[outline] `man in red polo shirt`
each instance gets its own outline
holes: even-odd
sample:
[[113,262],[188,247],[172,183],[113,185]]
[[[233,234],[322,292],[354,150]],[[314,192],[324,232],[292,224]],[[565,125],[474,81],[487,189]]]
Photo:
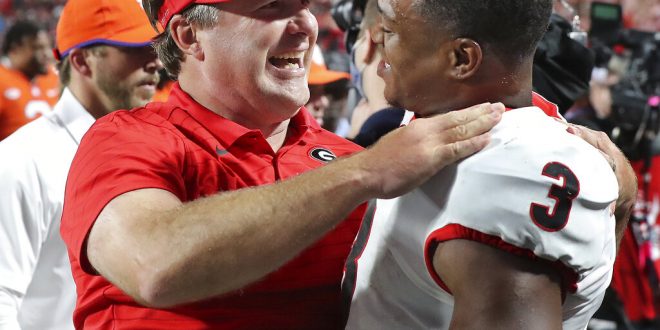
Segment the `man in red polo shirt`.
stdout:
[[489,139],[484,133],[500,119],[503,105],[484,105],[430,119],[422,119],[383,138],[381,142],[369,150],[335,160],[358,150],[357,146],[323,130],[303,107],[309,96],[306,79],[317,32],[316,22],[308,9],[309,1],[144,0],[149,18],[165,29],[155,41],[156,52],[171,75],[178,78],[168,101],[128,111],[120,111],[99,119],[84,137],[73,162],[67,184],[61,231],[68,249],[78,293],[74,322],[77,328],[138,329],[267,328],[296,329],[340,328],[340,284],[344,263],[363,217],[371,216],[374,205],[364,203],[376,197],[389,198],[407,192],[441,168],[482,148]]

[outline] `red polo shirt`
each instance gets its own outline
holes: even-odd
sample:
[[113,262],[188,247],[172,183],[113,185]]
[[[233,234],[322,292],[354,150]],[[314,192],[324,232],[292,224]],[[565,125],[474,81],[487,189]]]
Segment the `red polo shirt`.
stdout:
[[74,321],[77,328],[129,329],[227,329],[234,328],[249,329],[340,328],[340,285],[344,263],[367,207],[362,205],[325,237],[284,266],[262,280],[235,293],[201,302],[164,310],[142,307],[101,276],[93,274],[85,253],[84,241],[100,211],[116,196],[136,189],[157,188],[169,191],[183,201],[189,201],[219,192],[272,183],[323,165],[328,160],[357,151],[359,147],[321,128],[304,108],[293,117],[289,126],[290,131],[283,147],[276,154],[259,131],[247,129],[204,108],[183,91],[176,84],[167,103],[151,103],[144,108],[116,112],[97,121],[83,139],[72,165],[67,184],[61,232],[68,249],[78,293]]

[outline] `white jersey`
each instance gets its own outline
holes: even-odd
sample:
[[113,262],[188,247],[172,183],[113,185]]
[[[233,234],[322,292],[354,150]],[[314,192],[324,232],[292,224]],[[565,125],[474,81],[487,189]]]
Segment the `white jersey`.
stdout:
[[69,90],[65,89],[53,112],[47,114],[21,128],[0,143],[0,243],[0,330],[18,329],[61,330],[74,329],[72,316],[76,300],[76,291],[66,248],[59,232],[67,174],[79,141],[95,120],[75,98]]
[[347,264],[343,287],[345,296],[352,296],[347,325],[349,329],[446,329],[450,319],[438,312],[446,304],[453,304],[453,298],[443,287],[442,281],[434,271],[431,259],[437,243],[453,239],[475,240],[518,255],[548,260],[562,272],[562,283],[567,295],[563,303],[563,329],[584,329],[599,306],[610,282],[615,254],[615,243],[613,206],[618,194],[618,185],[612,169],[600,152],[579,138],[567,132],[565,125],[548,116],[537,106],[506,111],[501,121],[493,130],[490,144],[482,151],[452,166],[445,168],[421,187],[397,199],[378,201],[378,209],[369,230],[369,222],[363,225]]

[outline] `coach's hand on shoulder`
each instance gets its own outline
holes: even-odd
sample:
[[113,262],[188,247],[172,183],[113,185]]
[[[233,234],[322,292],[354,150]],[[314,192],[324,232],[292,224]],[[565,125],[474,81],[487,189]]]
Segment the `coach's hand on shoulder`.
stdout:
[[423,183],[442,168],[459,160],[473,154],[486,146],[489,141],[489,130],[499,122],[505,109],[501,103],[492,104],[487,103],[460,110],[454,111],[428,118],[416,119],[406,126],[393,131],[382,138],[371,148],[354,156],[352,160],[359,162],[359,168],[366,172],[366,186],[372,189],[373,197],[384,198],[392,198],[403,194]]
[[636,201],[638,185],[636,175],[625,155],[620,150],[609,138],[607,134],[599,131],[595,131],[583,126],[573,124],[569,124],[568,132],[580,137],[599,150],[611,165],[616,175],[619,187],[619,196],[616,202],[616,208],[615,212],[616,222],[616,229],[617,247],[623,235],[628,221]]

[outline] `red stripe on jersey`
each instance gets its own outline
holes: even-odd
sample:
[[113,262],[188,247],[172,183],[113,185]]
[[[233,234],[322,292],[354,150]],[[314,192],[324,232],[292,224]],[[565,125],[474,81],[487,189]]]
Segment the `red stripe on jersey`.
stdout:
[[547,115],[554,118],[563,119],[559,112],[559,109],[557,105],[549,101],[539,94],[533,91],[532,96],[532,101],[533,105],[539,108],[544,111]]
[[564,299],[566,292],[575,293],[577,289],[578,274],[560,261],[551,261],[536,256],[533,251],[513,245],[504,241],[499,237],[487,234],[456,224],[451,224],[434,231],[427,238],[425,245],[425,262],[429,273],[436,283],[444,290],[451,294],[452,293],[436,272],[432,261],[434,252],[439,244],[446,241],[457,239],[464,239],[482,243],[509,253],[536,261],[546,263],[558,271],[562,279],[562,299]]
[[[558,106],[545,98],[536,92],[532,92],[532,105],[536,107],[541,109],[545,114],[551,117],[564,120],[564,118],[560,115]],[[506,107],[506,111],[517,109],[515,108]]]
[[[536,92],[532,92],[532,104],[537,107],[541,109],[545,114],[551,117],[560,119],[564,119],[559,112],[558,106],[545,98]],[[413,120],[417,119],[415,115],[409,115],[410,111],[406,111],[406,114],[400,125],[401,126],[405,126],[409,124]],[[507,111],[515,109],[507,107],[506,110]]]

